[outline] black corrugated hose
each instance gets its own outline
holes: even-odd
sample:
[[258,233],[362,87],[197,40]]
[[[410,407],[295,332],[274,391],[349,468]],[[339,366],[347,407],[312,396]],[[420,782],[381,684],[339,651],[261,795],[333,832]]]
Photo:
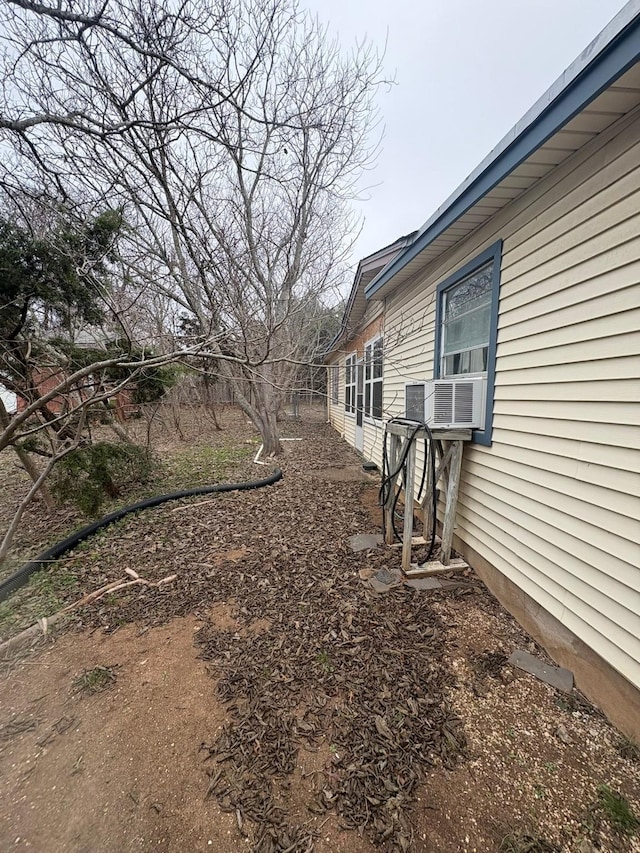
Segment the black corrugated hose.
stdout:
[[236,483],[217,484],[173,492],[148,499],[115,511],[80,529],[24,565],[15,573],[0,583],[0,602],[4,601],[10,594],[25,584],[30,576],[48,563],[57,559],[99,530],[119,520],[129,514],[156,506],[167,502],[189,497],[220,492],[220,493],[255,489],[271,485],[283,478],[281,469],[275,469],[271,475],[263,479]]
[[[420,501],[426,480],[427,464],[431,469],[431,485],[432,515],[433,521],[429,549],[425,562],[431,558],[435,543],[435,526],[437,503],[437,494],[435,478],[435,449],[433,443],[433,437],[429,425],[425,422],[412,421],[404,418],[393,418],[388,423],[399,423],[415,427],[406,442],[395,471],[389,471],[389,462],[387,450],[387,431],[385,427],[383,446],[382,480],[379,493],[379,502],[383,508],[383,535],[385,532],[384,506],[398,474],[402,473],[404,487],[406,487],[406,461],[412,443],[417,440],[417,434],[422,428],[426,433],[422,475],[417,500]],[[391,518],[394,534],[398,540],[402,542],[402,536],[396,527],[394,518],[400,490],[394,495]]]

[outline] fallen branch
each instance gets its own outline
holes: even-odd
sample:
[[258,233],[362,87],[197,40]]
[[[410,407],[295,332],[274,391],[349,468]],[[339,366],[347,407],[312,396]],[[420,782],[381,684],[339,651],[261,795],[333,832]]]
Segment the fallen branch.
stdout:
[[26,646],[40,639],[44,639],[49,634],[49,628],[59,620],[62,614],[58,613],[50,617],[44,617],[39,619],[35,624],[4,642],[0,646],[0,662],[5,662],[9,660]]
[[130,581],[119,580],[106,585],[88,594],[49,617],[42,617],[33,625],[0,645],[0,661],[7,660],[10,654],[16,652],[25,645],[41,637],[46,637],[49,632],[49,628],[71,610],[99,600],[105,595],[135,585],[141,585],[152,588],[157,588],[176,579],[178,574],[170,575],[156,582],[149,581],[139,577],[135,571],[130,569],[124,571],[134,579]]
[[145,579],[141,578],[132,570],[126,569],[127,573],[136,577],[130,581],[115,581],[87,595],[62,609],[61,613],[98,601],[106,595],[135,585],[141,585],[153,588],[157,588],[164,584],[171,582],[177,578],[177,574],[170,575],[156,582],[152,582]]

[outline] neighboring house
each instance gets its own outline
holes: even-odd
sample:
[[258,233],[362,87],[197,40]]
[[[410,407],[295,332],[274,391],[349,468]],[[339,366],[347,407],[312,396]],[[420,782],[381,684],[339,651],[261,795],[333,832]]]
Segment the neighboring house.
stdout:
[[498,597],[561,664],[573,670],[578,684],[625,730],[640,737],[640,4],[635,0],[624,9],[404,247],[396,244],[360,263],[341,333],[329,354],[329,419],[348,441],[380,465],[384,420],[405,413],[405,386],[437,378],[481,376],[485,380],[486,408],[482,426],[465,447],[454,544]]
[[[66,374],[63,368],[48,366],[34,369],[31,379],[41,397],[53,390],[64,381]],[[88,326],[74,331],[70,339],[75,346],[82,349],[106,350],[105,346],[108,339],[106,332],[95,326]],[[141,407],[133,400],[133,387],[125,387],[109,398],[117,419],[121,422],[138,414]],[[74,405],[74,398],[87,399],[98,390],[93,383],[93,379],[90,375],[86,380],[86,388],[82,390],[74,389],[70,395],[53,397],[46,406],[50,412],[57,415],[68,409],[69,405]],[[25,410],[30,400],[18,393],[16,397],[16,405],[13,411],[21,412]],[[60,332],[56,329],[48,337],[58,337]],[[46,332],[42,337],[47,337]]]
[[[33,386],[41,396],[45,395],[56,388],[65,379],[65,374],[62,370],[52,367],[36,369],[32,372],[32,377]],[[54,414],[58,415],[68,406],[63,396],[59,396],[51,399],[47,404],[47,409]],[[28,399],[20,394],[18,394],[16,411],[21,412],[25,410],[31,402]]]
[[[117,419],[121,423],[139,413],[141,407],[134,401],[133,388],[127,387],[119,391],[110,398],[110,404],[113,408]],[[64,395],[56,396],[49,400],[45,407],[52,413],[58,415],[83,399],[88,399],[96,390],[93,386],[91,377],[87,377],[87,389],[81,393],[74,389],[70,395]],[[42,368],[34,371],[32,379],[39,394],[43,396],[53,390],[65,380],[65,373],[62,369],[50,368]],[[19,394],[14,396],[16,401],[13,411],[21,412],[25,410],[30,403],[26,398]]]

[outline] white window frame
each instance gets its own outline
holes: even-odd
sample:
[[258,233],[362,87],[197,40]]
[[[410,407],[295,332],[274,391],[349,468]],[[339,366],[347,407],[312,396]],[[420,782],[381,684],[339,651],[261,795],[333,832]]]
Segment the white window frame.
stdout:
[[335,364],[331,365],[330,378],[330,401],[333,406],[337,406],[339,403],[339,374],[340,370],[339,365]]
[[[363,402],[364,416],[365,420],[371,423],[378,423],[383,419],[384,409],[383,385],[384,371],[384,349],[383,334],[378,334],[373,338],[366,342],[364,346],[363,368],[364,372],[363,393]],[[378,341],[381,345],[382,349],[382,360],[381,377],[373,377],[373,356],[375,345]],[[379,384],[381,389],[381,412],[379,417],[373,416],[373,389],[375,384]],[[370,367],[369,375],[367,378],[368,367]]]
[[355,417],[357,400],[356,398],[357,390],[357,352],[354,351],[345,357],[345,401],[344,406],[345,410],[345,414]]

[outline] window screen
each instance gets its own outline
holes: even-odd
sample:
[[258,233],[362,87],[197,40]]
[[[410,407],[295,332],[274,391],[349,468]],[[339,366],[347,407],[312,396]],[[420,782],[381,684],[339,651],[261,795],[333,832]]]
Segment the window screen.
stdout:
[[487,371],[490,332],[493,270],[493,262],[449,288],[443,292],[441,373],[441,377],[482,373]]

